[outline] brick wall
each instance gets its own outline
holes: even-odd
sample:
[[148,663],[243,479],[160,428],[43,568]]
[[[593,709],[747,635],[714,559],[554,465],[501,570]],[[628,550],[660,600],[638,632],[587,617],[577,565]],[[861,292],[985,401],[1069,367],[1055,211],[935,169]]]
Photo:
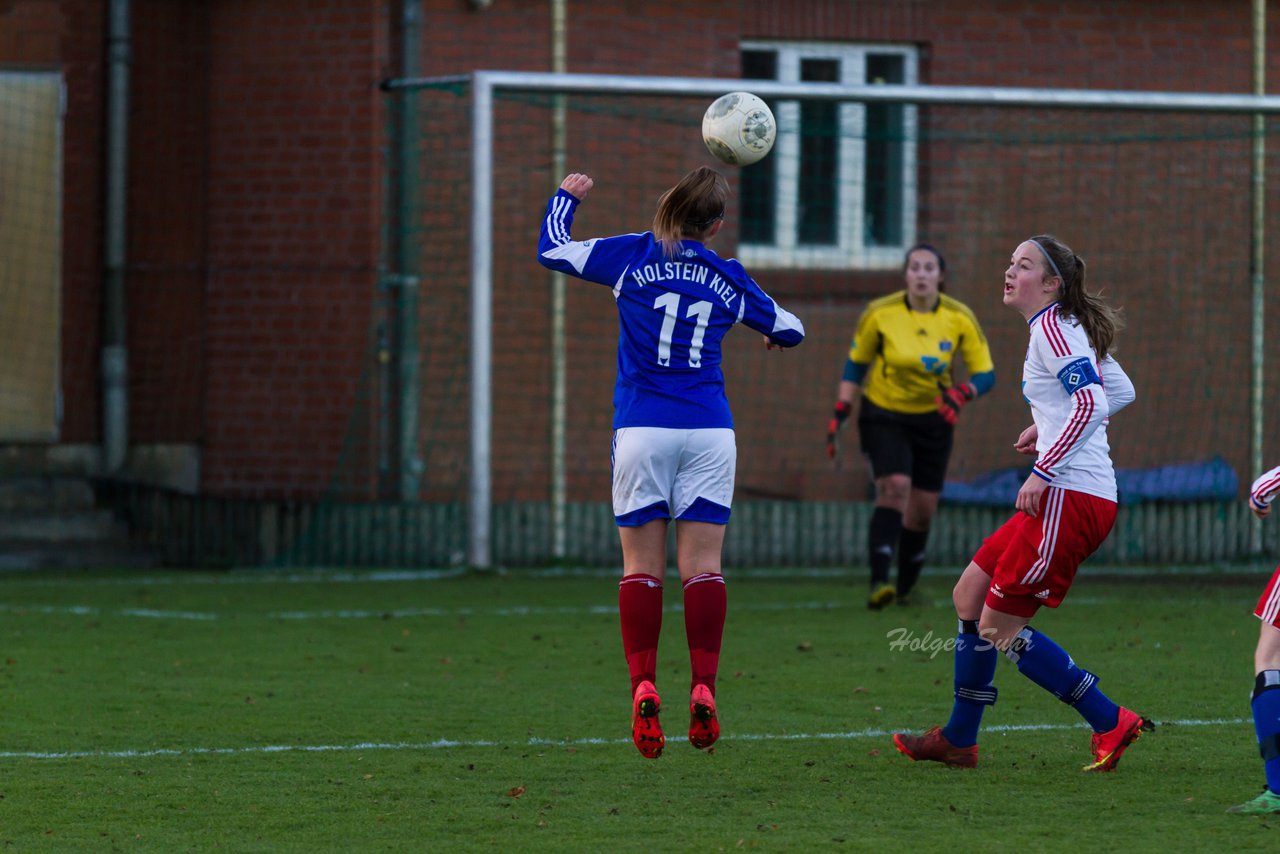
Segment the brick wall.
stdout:
[[[204,489],[221,494],[305,496],[322,492],[344,477],[355,495],[371,493],[376,408],[370,402],[383,214],[384,99],[374,84],[393,69],[395,6],[377,2],[270,0],[195,4],[135,1],[128,274],[131,429],[133,441],[194,443],[201,449]],[[1251,34],[1247,4],[1146,0],[1122,3],[841,0],[719,0],[703,3],[569,0],[569,70],[688,76],[736,76],[739,38],[874,40],[920,45],[926,83],[1247,92]],[[12,0],[0,3],[0,65],[63,68],[67,81],[64,307],[65,443],[98,441],[105,2],[101,0]],[[481,12],[462,0],[425,0],[424,74],[464,73],[478,68],[545,70],[551,64],[549,3],[499,0]],[[937,153],[922,162],[921,232],[948,244],[956,295],[974,302],[999,348],[998,365],[1020,360],[1015,326],[986,291],[1022,225],[991,229],[989,244],[964,239],[979,191]],[[800,301],[812,333],[787,427],[818,445],[850,323],[865,299],[898,286],[897,276],[854,276],[838,305],[804,296],[830,283],[775,276],[769,290]],[[608,425],[607,396],[599,410],[574,423],[570,482],[578,498],[603,495],[599,435]],[[860,496],[864,486],[813,464],[807,446],[782,454],[796,494]],[[980,471],[996,406],[978,407],[958,449]],[[1166,323],[1172,337],[1187,338],[1196,330],[1135,292],[1128,295],[1146,325]],[[545,358],[515,353],[505,381],[545,389]],[[610,307],[572,291],[570,308],[608,336]],[[547,472],[539,453],[499,462],[539,487]],[[465,424],[432,439],[456,467],[465,456]],[[536,225],[540,198],[504,198],[514,221]],[[507,317],[505,331],[546,328],[541,307]],[[529,264],[524,255],[495,259],[507,282],[527,279]],[[1154,358],[1141,377],[1143,388],[1159,388],[1166,381]],[[581,380],[608,393],[612,364]],[[527,433],[545,435],[545,413],[531,413]],[[545,153],[535,147],[526,169],[547,169]],[[605,170],[616,150],[587,150]],[[778,427],[763,422],[741,424],[744,436]],[[424,402],[427,408],[459,407],[465,388],[453,400]],[[1003,404],[1016,405],[1015,383],[1002,385]],[[767,478],[749,461],[743,483]],[[438,281],[465,288],[465,278],[450,272]],[[1280,4],[1268,8],[1274,36]]]

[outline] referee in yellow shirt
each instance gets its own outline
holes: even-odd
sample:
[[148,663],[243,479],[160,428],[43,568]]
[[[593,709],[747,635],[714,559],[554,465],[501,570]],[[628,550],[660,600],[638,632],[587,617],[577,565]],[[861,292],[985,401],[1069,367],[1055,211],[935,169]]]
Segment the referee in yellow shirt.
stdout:
[[[957,417],[962,407],[991,390],[995,377],[989,346],[975,315],[965,304],[942,293],[945,285],[945,259],[935,247],[921,243],[907,251],[904,264],[905,290],[872,301],[861,316],[849,351],[827,435],[828,456],[837,456],[837,432],[852,412],[856,395],[862,391],[857,421],[862,451],[867,457],[876,492],[868,539],[868,551],[871,574],[868,607],[879,610],[897,597],[900,601],[913,589],[923,567],[927,539],[945,479]],[[957,355],[963,357],[971,381],[953,385],[952,366]],[[895,549],[899,557],[897,584],[889,583]]]

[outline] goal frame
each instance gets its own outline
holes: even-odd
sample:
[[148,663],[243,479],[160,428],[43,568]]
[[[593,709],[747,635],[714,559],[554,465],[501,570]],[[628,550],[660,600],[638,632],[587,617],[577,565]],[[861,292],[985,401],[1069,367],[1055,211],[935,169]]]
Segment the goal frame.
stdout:
[[[479,569],[492,568],[492,509],[491,456],[493,405],[492,368],[493,175],[494,101],[497,92],[536,92],[554,95],[589,94],[668,96],[710,99],[744,87],[741,78],[703,78],[477,70],[465,75],[390,79],[382,84],[384,92],[408,91],[446,84],[466,83],[471,91],[471,128],[470,353],[470,471],[467,500],[467,565]],[[1280,114],[1280,96],[1236,94],[1008,87],[812,83],[794,84],[751,79],[750,90],[763,98],[927,105],[1195,113],[1253,115],[1255,119],[1252,188],[1254,194],[1251,361],[1251,458],[1255,472],[1261,470],[1263,433],[1263,329],[1265,285],[1261,251],[1266,226],[1258,200],[1265,191],[1265,137],[1262,119]],[[565,525],[563,481],[551,484],[553,525]],[[555,542],[564,542],[563,530],[553,533]],[[563,474],[563,464],[552,469]]]

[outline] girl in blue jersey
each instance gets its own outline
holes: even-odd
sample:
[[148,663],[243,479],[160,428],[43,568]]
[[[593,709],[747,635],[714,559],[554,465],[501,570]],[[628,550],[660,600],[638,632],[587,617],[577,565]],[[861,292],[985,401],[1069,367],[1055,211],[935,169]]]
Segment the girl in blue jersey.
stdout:
[[719,736],[714,687],[727,605],[720,555],[732,502],[737,450],[721,365],[721,340],[739,322],[763,334],[769,350],[795,346],[805,337],[802,322],[767,295],[735,259],[723,259],[706,246],[722,229],[728,192],[726,179],[708,167],[698,167],[661,196],[651,231],[580,241],[571,239],[571,226],[577,206],[594,185],[590,176],[570,173],[548,204],[539,239],[538,261],[551,269],[610,287],[620,319],[613,442],[613,506],[624,556],[619,605],[623,646],[631,676],[633,741],[644,757],[658,758],[666,742],[659,722],[660,700],[655,686],[669,520],[676,520],[677,560],[682,585],[691,674],[689,741],[697,748],[709,748]]

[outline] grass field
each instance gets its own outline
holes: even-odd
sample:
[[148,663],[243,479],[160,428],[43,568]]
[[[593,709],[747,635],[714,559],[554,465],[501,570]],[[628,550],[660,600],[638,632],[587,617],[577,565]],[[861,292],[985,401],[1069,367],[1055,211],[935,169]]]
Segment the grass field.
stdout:
[[[955,634],[947,577],[926,577],[926,604],[870,613],[861,606],[862,584],[833,577],[729,577],[730,608],[718,693],[723,736],[712,753],[697,752],[685,740],[688,665],[677,583],[669,583],[659,682],[665,701],[666,752],[657,762],[642,759],[629,742],[628,684],[617,625],[615,579],[604,575],[363,575],[176,572],[12,575],[0,578],[0,851],[349,851],[999,850],[1272,851],[1280,849],[1280,821],[1225,815],[1225,807],[1255,795],[1263,782],[1248,704],[1257,621],[1249,614],[1266,576],[1091,577],[1087,567],[1064,606],[1034,622],[1100,677],[1104,692],[1158,721],[1111,775],[1085,775],[1089,736],[1074,713],[1000,662],[1000,702],[987,713],[976,772],[912,763],[893,749],[888,733],[945,722],[950,707],[952,658],[940,645]],[[913,652],[889,641],[920,640]]]

